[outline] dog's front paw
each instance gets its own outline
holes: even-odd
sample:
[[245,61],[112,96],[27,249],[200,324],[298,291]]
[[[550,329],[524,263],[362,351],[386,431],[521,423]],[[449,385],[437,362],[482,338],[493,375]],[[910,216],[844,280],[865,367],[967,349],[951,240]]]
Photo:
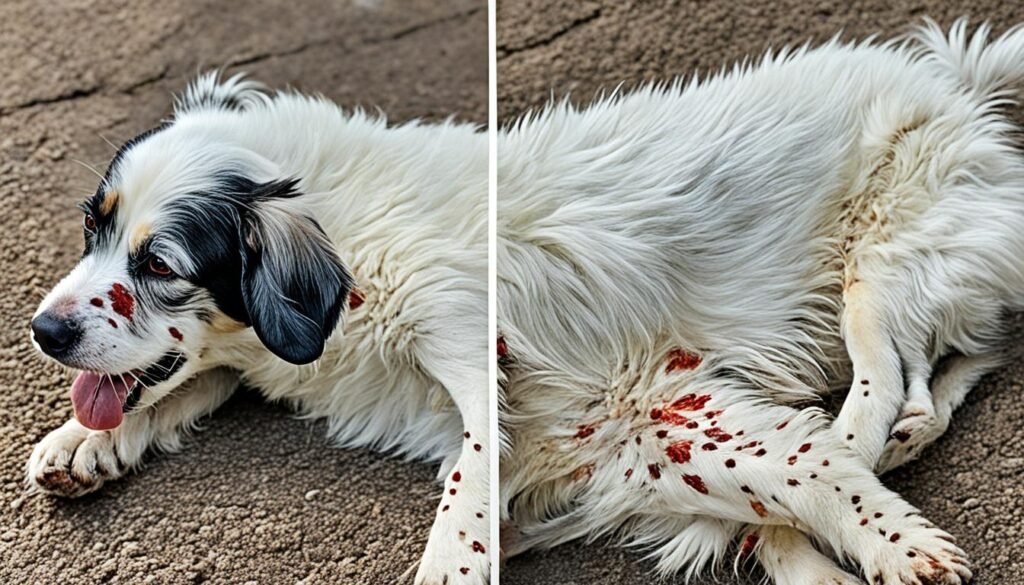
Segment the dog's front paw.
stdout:
[[490,557],[488,540],[489,528],[486,517],[482,512],[472,513],[459,513],[454,507],[449,510],[442,509],[434,523],[428,543],[421,561],[414,581],[415,585],[442,585],[446,584],[483,585],[489,582]]
[[936,415],[933,408],[927,407],[921,408],[909,403],[904,408],[892,429],[882,454],[876,466],[876,472],[884,473],[911,461],[917,458],[925,448],[936,440],[946,431],[948,424],[940,420]]
[[874,567],[865,567],[869,583],[882,585],[891,583],[903,585],[962,585],[968,583],[972,576],[966,555],[955,543],[953,538],[938,528],[926,523],[900,533],[889,533]]
[[115,479],[123,473],[122,464],[116,453],[110,431],[92,431],[81,426],[77,421],[72,420],[49,434],[35,447],[26,467],[27,474],[26,481],[30,487],[51,494],[67,497],[77,497],[91,492],[101,487],[106,480]]

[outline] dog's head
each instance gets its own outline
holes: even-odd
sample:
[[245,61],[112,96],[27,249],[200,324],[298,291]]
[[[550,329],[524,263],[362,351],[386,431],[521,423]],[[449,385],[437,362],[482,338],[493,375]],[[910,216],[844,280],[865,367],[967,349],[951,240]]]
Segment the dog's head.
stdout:
[[272,107],[255,85],[236,77],[222,83],[210,73],[196,80],[177,103],[173,120],[126,143],[117,152],[95,194],[82,205],[85,248],[81,262],[44,298],[31,323],[33,341],[45,355],[80,371],[71,392],[77,419],[91,429],[110,429],[121,423],[123,412],[140,402],[151,405],[202,368],[203,353],[218,336],[252,327],[262,344],[280,358],[295,364],[309,363],[321,355],[326,340],[336,326],[353,281],[316,220],[300,211],[299,180],[281,175],[276,165],[244,146],[246,108]]

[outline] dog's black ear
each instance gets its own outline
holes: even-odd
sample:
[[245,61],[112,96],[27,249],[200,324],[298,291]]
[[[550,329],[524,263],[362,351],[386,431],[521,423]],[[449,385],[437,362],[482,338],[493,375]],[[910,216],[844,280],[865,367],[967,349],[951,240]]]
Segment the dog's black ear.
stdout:
[[221,79],[221,71],[213,70],[201,75],[189,84],[184,93],[176,98],[174,106],[175,117],[191,112],[203,110],[243,110],[248,106],[266,99],[266,95],[261,91],[264,87],[260,83],[245,79],[245,74],[237,74],[225,80]]
[[320,358],[326,341],[336,326],[353,284],[352,277],[342,263],[319,224],[313,219],[289,209],[289,199],[297,194],[294,181],[260,184],[253,194],[252,204],[243,213],[241,225],[241,285],[242,299],[252,325],[261,342],[276,355],[293,364],[305,364]]

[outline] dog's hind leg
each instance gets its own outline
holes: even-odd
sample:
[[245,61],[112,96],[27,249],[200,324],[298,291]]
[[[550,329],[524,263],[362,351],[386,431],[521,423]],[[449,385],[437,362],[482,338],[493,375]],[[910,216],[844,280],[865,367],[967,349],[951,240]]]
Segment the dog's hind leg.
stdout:
[[[462,329],[450,319],[437,320],[437,326],[417,341],[417,358],[423,369],[443,385],[453,400],[461,415],[463,424],[461,445],[454,465],[444,479],[444,490],[415,579],[416,585],[484,584],[488,582],[490,564],[489,479],[489,403],[486,364],[486,338],[482,332],[469,327]],[[456,308],[449,315],[460,314]],[[455,352],[451,348],[463,348]],[[473,351],[474,346],[482,351]]]
[[785,526],[761,526],[748,531],[742,542],[738,562],[751,553],[755,555],[769,576],[776,585],[862,585],[862,580],[842,570],[834,561],[815,549],[808,537],[797,529]]
[[[878,304],[881,300],[871,292],[870,284],[860,281],[849,286],[844,295],[845,306],[842,318],[842,331],[853,368],[854,376],[850,391],[833,425],[840,439],[862,456],[869,466],[873,466],[880,458],[891,428],[907,398],[905,390],[901,358],[893,339],[882,320]],[[925,377],[923,391],[927,394],[927,377]],[[919,383],[915,388],[920,392]]]
[[[868,466],[834,433],[824,412],[816,409],[798,409],[745,399],[739,389],[723,388],[704,395],[689,394],[655,408],[629,428],[640,435],[587,436],[586,440],[615,440],[623,455],[588,466],[588,489],[575,499],[591,521],[614,521],[625,505],[649,515],[707,515],[755,525],[793,527],[811,536],[838,556],[854,560],[874,583],[936,584],[961,584],[971,577],[962,551],[954,545],[951,537],[922,518],[918,511],[880,482]],[[797,550],[808,556],[810,549],[782,534],[773,546],[801,545]],[[636,520],[627,525],[637,532],[645,523]],[[606,423],[599,432],[613,433],[615,427]],[[822,575],[839,575],[831,565]],[[630,472],[647,469],[649,473]]]
[[1000,353],[994,352],[977,356],[958,355],[950,358],[939,370],[932,381],[930,395],[933,405],[934,416],[926,418],[917,416],[916,406],[908,401],[894,427],[877,466],[879,472],[889,471],[918,457],[925,448],[941,436],[947,429],[953,413],[962,403],[966,396],[984,375],[999,366],[1006,359]]
[[57,495],[75,497],[97,490],[106,481],[118,478],[140,463],[145,452],[152,447],[167,451],[180,449],[182,436],[200,418],[211,413],[231,395],[238,385],[238,376],[226,369],[215,369],[197,375],[154,406],[126,414],[121,425],[112,430],[96,431],[85,428],[75,418],[53,431],[37,444],[26,466],[28,487]]

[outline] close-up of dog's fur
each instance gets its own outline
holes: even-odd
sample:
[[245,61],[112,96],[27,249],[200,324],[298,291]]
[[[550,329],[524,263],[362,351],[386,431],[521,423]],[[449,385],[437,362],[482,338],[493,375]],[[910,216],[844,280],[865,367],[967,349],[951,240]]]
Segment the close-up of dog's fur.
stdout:
[[30,323],[33,342],[47,356],[79,372],[70,390],[75,417],[40,441],[27,464],[27,482],[35,490],[72,498],[89,493],[137,468],[147,450],[179,451],[185,433],[229,398],[241,382],[311,418],[327,418],[330,438],[343,447],[367,446],[391,454],[439,463],[444,490],[415,582],[426,584],[487,582],[489,571],[487,333],[487,137],[475,125],[454,122],[389,125],[382,116],[343,110],[326,99],[292,92],[270,92],[240,75],[224,79],[211,72],[198,78],[177,98],[172,118],[120,146],[93,196],[82,203],[85,246],[81,261],[43,300]]
[[[961,20],[947,30],[928,23],[902,39],[834,40],[769,52],[711,75],[650,84],[578,107],[562,100],[523,116],[499,132],[497,289],[502,431],[501,477],[502,553],[507,557],[576,540],[610,536],[648,552],[657,574],[696,577],[736,549],[735,564],[756,558],[772,582],[782,584],[961,584],[971,580],[970,560],[957,544],[955,527],[937,527],[875,475],[914,460],[949,427],[954,411],[982,376],[1000,365],[1007,313],[1024,309],[1024,160],[1010,138],[1018,129],[1005,114],[1024,79],[1024,28],[996,37]],[[819,407],[821,396],[847,391],[837,418]]]

